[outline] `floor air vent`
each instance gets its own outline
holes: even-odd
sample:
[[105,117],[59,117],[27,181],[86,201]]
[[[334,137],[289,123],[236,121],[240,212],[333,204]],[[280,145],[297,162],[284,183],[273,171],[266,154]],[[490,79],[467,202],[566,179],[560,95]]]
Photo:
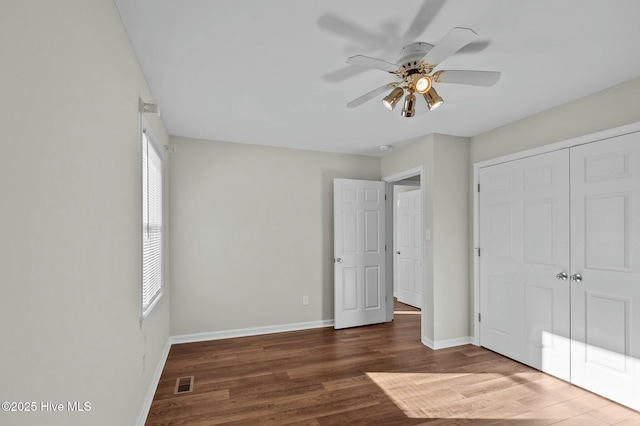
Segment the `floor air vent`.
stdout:
[[193,391],[194,376],[189,376],[185,377],[177,378],[174,393],[175,395],[181,394],[188,393]]

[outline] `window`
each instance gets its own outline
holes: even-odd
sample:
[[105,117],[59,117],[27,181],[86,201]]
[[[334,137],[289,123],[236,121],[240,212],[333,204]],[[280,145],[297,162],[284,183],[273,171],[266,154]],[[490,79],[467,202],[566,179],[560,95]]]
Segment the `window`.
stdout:
[[142,213],[142,242],[143,249],[142,272],[142,318],[146,318],[163,292],[162,261],[162,159],[148,132],[144,130],[142,136],[142,202],[143,206]]

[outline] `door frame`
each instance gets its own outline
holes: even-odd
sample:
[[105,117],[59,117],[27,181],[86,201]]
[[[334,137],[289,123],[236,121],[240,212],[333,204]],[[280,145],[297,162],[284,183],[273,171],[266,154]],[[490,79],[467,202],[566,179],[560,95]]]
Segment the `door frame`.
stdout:
[[473,336],[471,341],[475,346],[480,346],[480,326],[479,322],[480,304],[480,265],[478,253],[481,248],[480,233],[479,200],[480,199],[478,190],[480,169],[486,167],[498,164],[521,159],[550,152],[586,144],[640,131],[640,122],[630,124],[558,142],[553,143],[480,162],[473,164],[473,253],[473,304],[471,316],[473,323]]
[[[387,321],[391,321],[394,317],[393,288],[393,245],[395,217],[393,215],[393,187],[395,183],[415,176],[419,176],[420,187],[423,209],[422,216],[423,230],[424,228],[424,216],[425,180],[424,166],[419,166],[389,176],[383,177],[381,181],[385,182],[386,204],[386,218],[385,231],[387,240],[386,261],[386,275],[385,277],[387,289],[386,293],[389,301],[392,301],[387,306]],[[427,307],[424,287],[426,274],[423,274],[423,284],[421,318],[421,341],[422,339],[425,319],[424,312]],[[423,246],[422,254],[423,272],[426,265],[426,260],[425,255],[426,251]],[[391,241],[391,246],[388,245]]]

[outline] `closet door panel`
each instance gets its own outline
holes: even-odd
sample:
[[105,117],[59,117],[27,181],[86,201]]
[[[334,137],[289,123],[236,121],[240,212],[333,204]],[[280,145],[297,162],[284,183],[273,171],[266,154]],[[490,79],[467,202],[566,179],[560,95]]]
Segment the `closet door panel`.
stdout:
[[480,218],[481,252],[480,263],[481,345],[512,358],[567,380],[569,379],[569,294],[570,288],[568,281],[556,278],[557,273],[568,272],[569,258],[569,198],[568,149],[483,168],[480,172]]
[[571,378],[573,383],[638,410],[640,404],[640,133],[626,135],[571,148],[571,272],[573,279],[571,286]]

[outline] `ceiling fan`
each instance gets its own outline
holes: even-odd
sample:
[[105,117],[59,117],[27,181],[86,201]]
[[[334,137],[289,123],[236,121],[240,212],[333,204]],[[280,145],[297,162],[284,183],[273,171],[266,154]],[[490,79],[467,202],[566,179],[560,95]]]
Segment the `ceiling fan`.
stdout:
[[492,71],[462,70],[434,70],[440,63],[475,39],[477,35],[472,29],[457,27],[451,30],[444,38],[434,45],[423,42],[417,42],[406,45],[402,49],[401,56],[395,64],[384,60],[362,55],[351,56],[346,60],[348,64],[385,71],[395,76],[396,80],[369,92],[349,102],[347,106],[351,108],[359,106],[383,93],[390,91],[382,100],[383,106],[392,111],[406,93],[402,113],[402,117],[414,117],[417,97],[424,97],[429,111],[433,111],[443,104],[443,100],[436,91],[434,86],[438,83],[447,83],[489,87],[500,81],[501,72]]

